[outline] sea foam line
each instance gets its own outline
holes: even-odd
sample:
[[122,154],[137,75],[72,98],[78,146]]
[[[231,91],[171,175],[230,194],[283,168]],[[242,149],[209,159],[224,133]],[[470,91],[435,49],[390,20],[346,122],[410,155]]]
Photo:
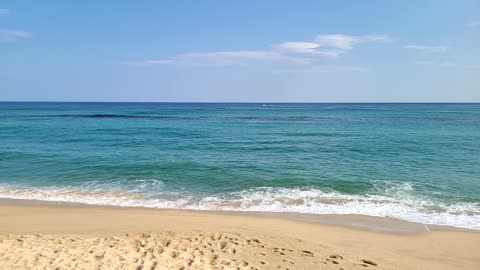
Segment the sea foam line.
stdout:
[[137,180],[136,188],[123,189],[116,187],[112,187],[112,183],[104,183],[94,182],[85,184],[80,187],[44,187],[40,188],[0,185],[0,198],[39,200],[128,207],[143,207],[169,209],[213,210],[238,211],[287,212],[318,214],[357,214],[382,217],[390,217],[408,221],[426,224],[445,225],[480,230],[480,203],[448,203],[410,195],[409,191],[413,189],[412,185],[406,184],[386,188],[385,194],[352,195],[312,188],[276,188],[270,187],[256,188],[242,191],[211,195],[197,194],[191,192],[165,191],[161,181]]

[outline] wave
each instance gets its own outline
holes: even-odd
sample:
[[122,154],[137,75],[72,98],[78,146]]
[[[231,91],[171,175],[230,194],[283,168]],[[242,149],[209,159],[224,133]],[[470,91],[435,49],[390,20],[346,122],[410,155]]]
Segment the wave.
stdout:
[[140,115],[118,114],[63,114],[59,115],[6,115],[0,116],[0,118],[19,118],[26,119],[33,118],[31,119],[70,118],[80,118],[103,119],[135,119],[158,120],[217,120],[228,121],[232,120],[241,121],[262,121],[295,122],[312,122],[335,121],[343,121],[343,118],[333,117],[300,116],[232,116],[228,117],[224,116],[179,116],[157,115]]
[[456,202],[450,203],[412,194],[414,187],[411,183],[402,183],[382,182],[375,186],[378,192],[374,194],[345,194],[330,190],[324,190],[316,188],[297,188],[263,187],[219,194],[208,194],[191,192],[183,190],[168,190],[162,181],[154,179],[143,179],[124,182],[120,185],[118,181],[96,182],[85,183],[76,187],[31,187],[0,184],[0,198],[21,199],[66,202],[127,207],[140,207],[172,209],[244,211],[284,212],[319,214],[357,214],[382,217],[389,217],[419,223],[451,226],[472,229],[480,230],[480,203],[474,202]]
[[137,114],[34,114],[12,115],[0,115],[0,119],[44,119],[44,120],[60,118],[89,119],[114,119],[137,120],[161,120],[166,121],[171,120],[180,121],[184,120],[191,121],[234,121],[257,122],[340,122],[379,123],[392,123],[396,122],[401,123],[480,123],[480,118],[472,116],[466,117],[452,116],[448,117],[428,116],[409,116],[409,117],[393,115],[388,117],[381,117],[377,116],[363,117],[359,116],[351,117],[346,116],[338,117],[330,116],[297,115],[277,116],[208,116],[204,115],[192,116],[168,115],[148,115],[135,113]]

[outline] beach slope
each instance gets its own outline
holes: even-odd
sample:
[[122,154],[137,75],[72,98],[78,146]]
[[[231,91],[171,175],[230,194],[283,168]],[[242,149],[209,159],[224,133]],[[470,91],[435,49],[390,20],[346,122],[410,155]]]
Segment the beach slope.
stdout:
[[366,231],[336,226],[274,218],[187,211],[92,207],[60,207],[17,205],[2,205],[0,209],[0,269],[293,269],[480,269],[480,254],[478,250],[480,234],[475,232],[439,231],[411,234],[390,234]]

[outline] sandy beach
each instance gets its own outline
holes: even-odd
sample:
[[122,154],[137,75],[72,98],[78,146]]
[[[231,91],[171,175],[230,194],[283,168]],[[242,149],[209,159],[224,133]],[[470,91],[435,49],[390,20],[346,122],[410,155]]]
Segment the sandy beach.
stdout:
[[342,226],[292,220],[275,217],[263,217],[248,215],[222,214],[208,212],[122,208],[3,204],[0,208],[0,269],[292,269],[478,269],[480,265],[480,254],[477,248],[480,241],[480,234],[475,232],[447,231],[439,229],[427,232],[393,233],[355,229]]
[[16,1],[0,1],[0,270],[416,270],[480,270],[480,1],[218,1]]

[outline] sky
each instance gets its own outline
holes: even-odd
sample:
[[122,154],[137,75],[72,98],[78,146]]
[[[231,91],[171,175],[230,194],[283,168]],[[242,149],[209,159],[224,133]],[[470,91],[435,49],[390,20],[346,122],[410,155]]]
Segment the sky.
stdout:
[[204,0],[194,1],[58,1],[0,0],[0,101],[88,101],[175,102],[480,102],[480,1],[425,0],[383,1],[278,1],[219,1]]

